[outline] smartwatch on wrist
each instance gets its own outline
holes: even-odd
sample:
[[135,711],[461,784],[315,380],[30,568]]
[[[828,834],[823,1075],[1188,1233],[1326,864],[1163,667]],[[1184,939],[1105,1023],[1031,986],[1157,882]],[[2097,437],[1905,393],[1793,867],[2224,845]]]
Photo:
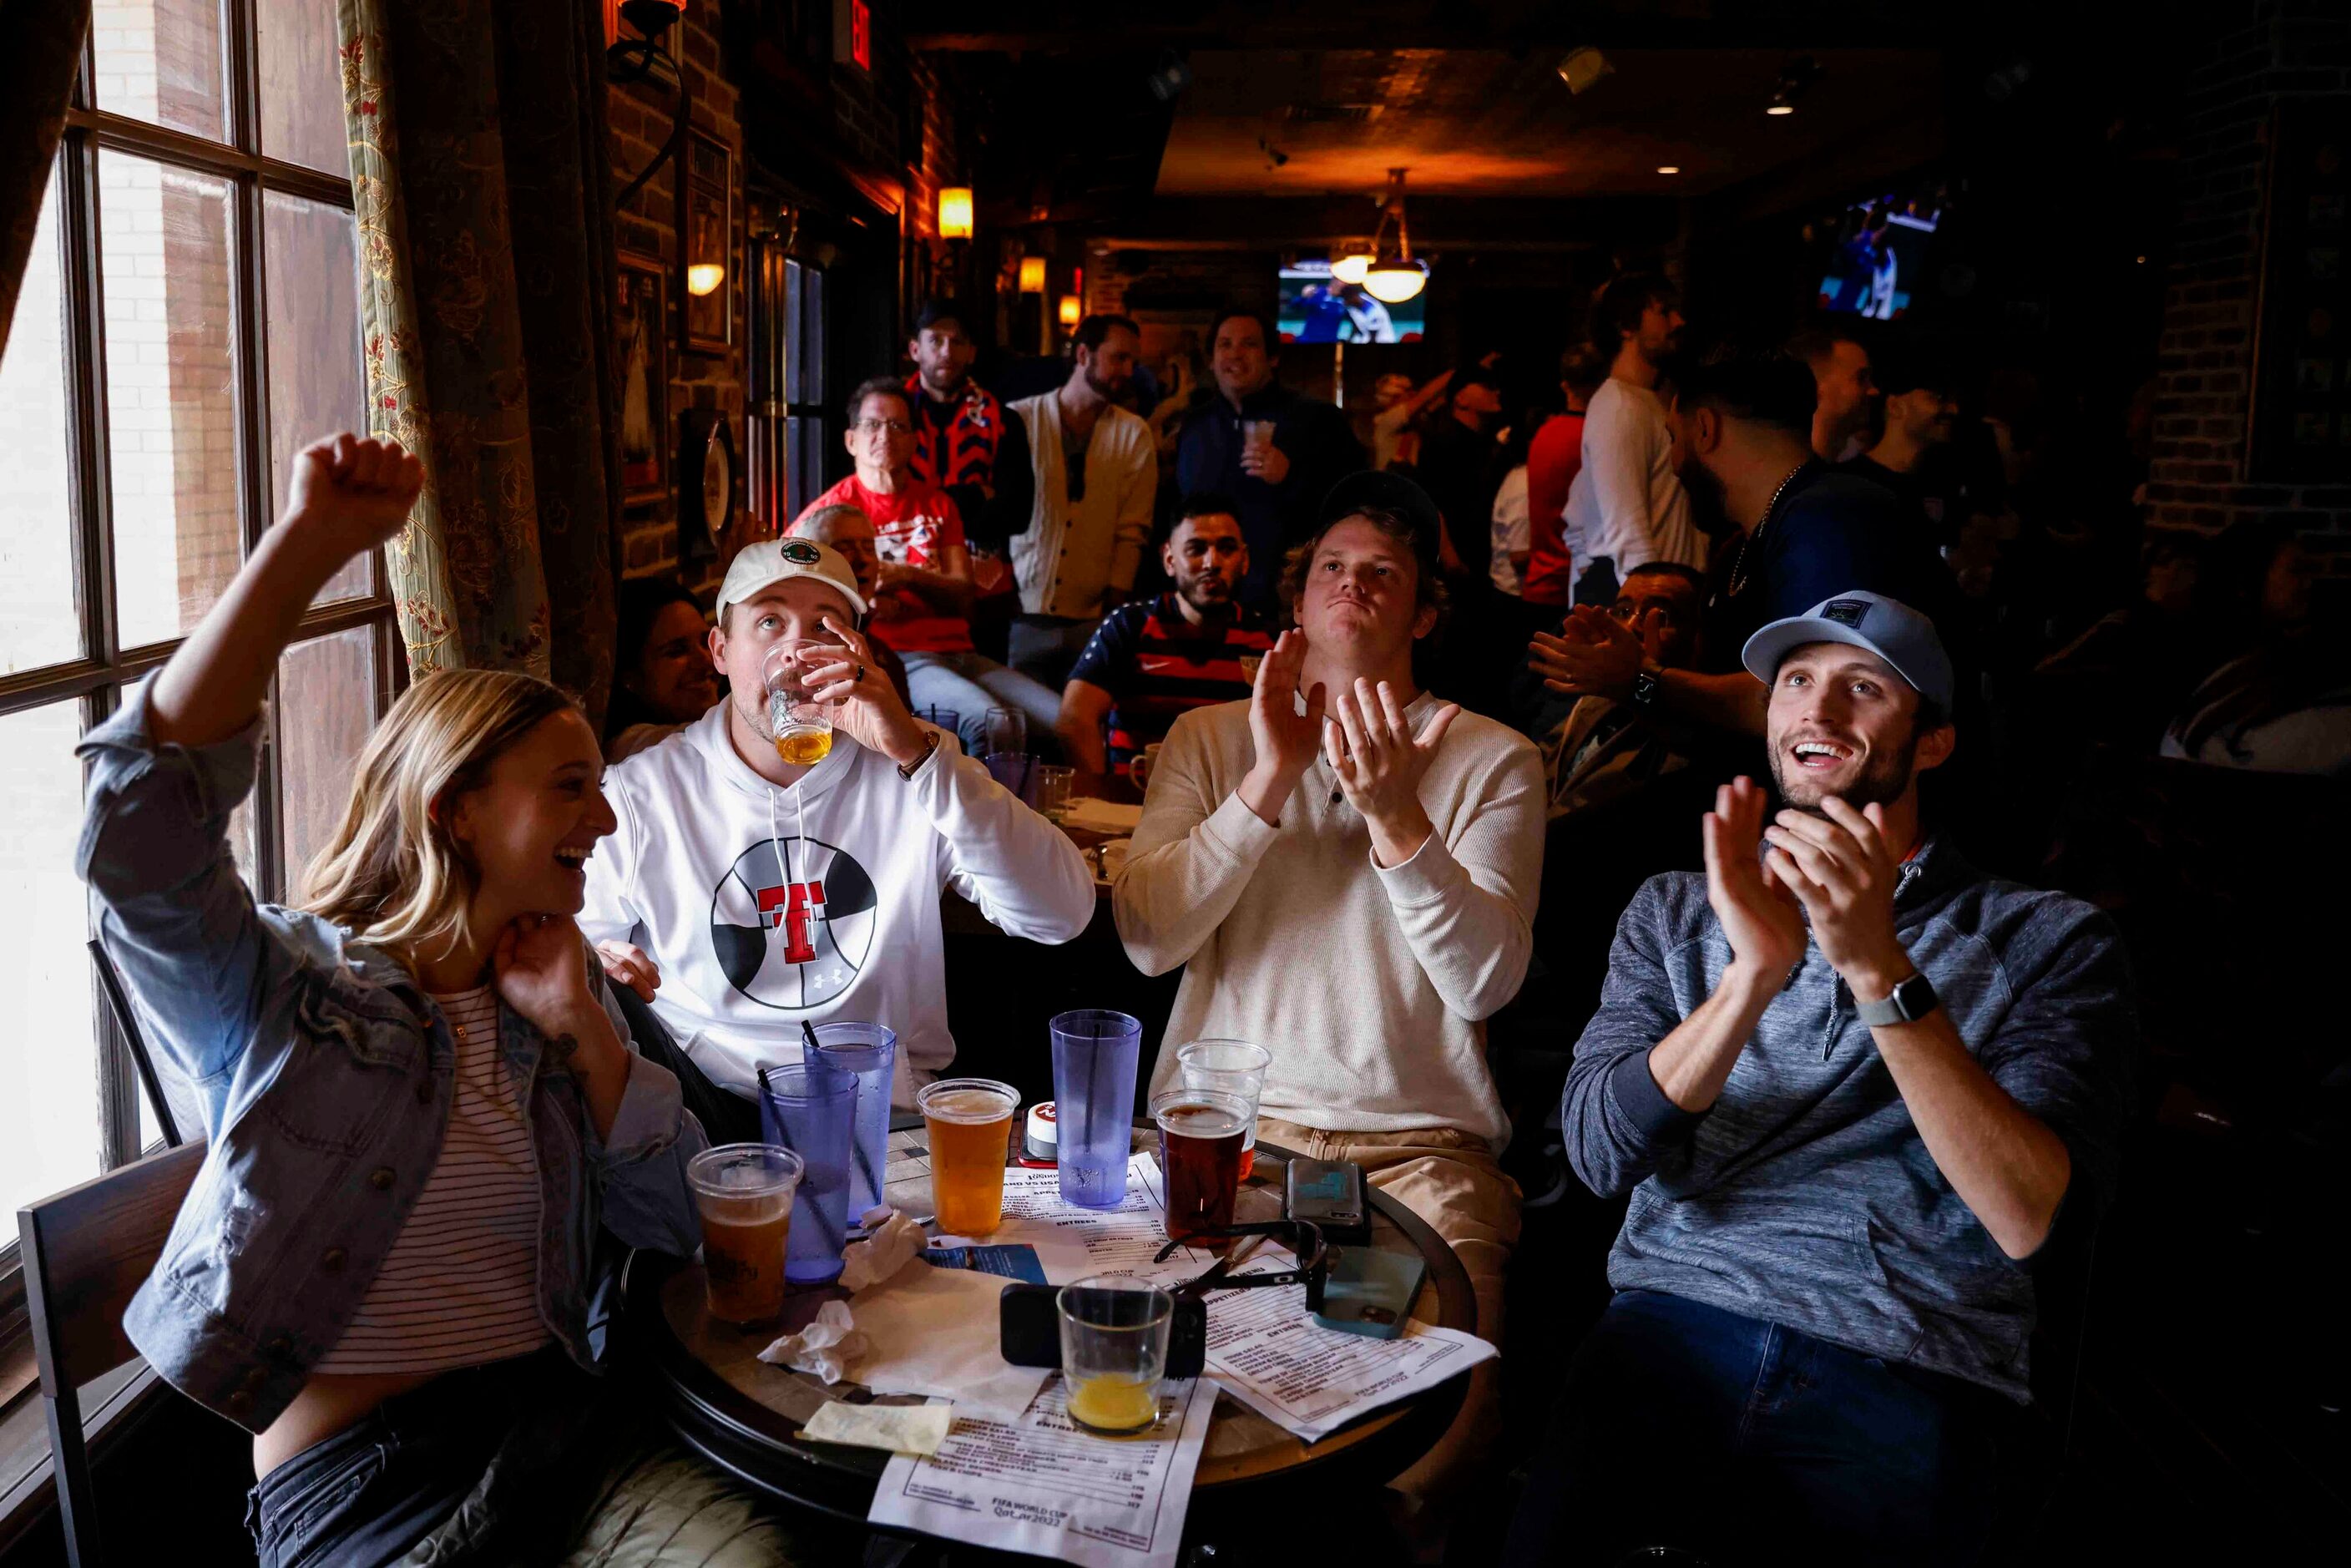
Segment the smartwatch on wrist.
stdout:
[[1662,669],[1645,662],[1635,676],[1632,689],[1632,701],[1635,706],[1646,709],[1654,707],[1662,689]]
[[1939,1008],[1939,999],[1928,978],[1914,969],[1908,977],[1896,985],[1886,998],[1872,1003],[1856,1000],[1856,1014],[1861,1022],[1872,1028],[1917,1021]]

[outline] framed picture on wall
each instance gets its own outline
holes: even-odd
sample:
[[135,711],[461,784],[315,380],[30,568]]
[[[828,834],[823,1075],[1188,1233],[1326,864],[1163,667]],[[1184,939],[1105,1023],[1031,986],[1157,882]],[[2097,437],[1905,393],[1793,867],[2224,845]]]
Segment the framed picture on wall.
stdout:
[[684,222],[685,341],[689,351],[723,354],[730,350],[736,286],[733,249],[735,194],[734,152],[730,145],[696,129],[688,135]]
[[666,341],[668,272],[660,257],[625,251],[619,252],[616,335],[622,380],[620,441],[623,502],[632,505],[666,499],[668,444]]

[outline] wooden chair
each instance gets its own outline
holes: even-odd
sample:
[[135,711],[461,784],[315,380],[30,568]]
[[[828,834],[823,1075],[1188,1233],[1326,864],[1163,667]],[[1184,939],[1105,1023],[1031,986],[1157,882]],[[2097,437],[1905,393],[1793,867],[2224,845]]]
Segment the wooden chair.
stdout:
[[17,1211],[26,1308],[47,1421],[63,1533],[71,1568],[95,1568],[102,1561],[89,1458],[84,1445],[79,1388],[131,1360],[138,1354],[122,1328],[123,1312],[156,1262],[205,1153],[204,1143],[172,1147]]

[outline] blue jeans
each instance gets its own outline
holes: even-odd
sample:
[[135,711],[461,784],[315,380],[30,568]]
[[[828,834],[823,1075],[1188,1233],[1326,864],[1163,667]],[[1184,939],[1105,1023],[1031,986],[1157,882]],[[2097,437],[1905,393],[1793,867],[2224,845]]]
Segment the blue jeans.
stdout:
[[1635,1290],[1618,1294],[1573,1356],[1551,1429],[1534,1460],[1503,1559],[1510,1565],[1611,1563],[1641,1547],[1670,1546],[1723,1565],[1793,1557],[1818,1563],[1967,1563],[1978,1561],[1999,1515],[2016,1512],[2035,1418],[1998,1394],[1950,1376],[1890,1364],[1802,1333],[1665,1293]]
[[579,1370],[556,1348],[506,1362],[445,1373],[416,1389],[387,1400],[358,1422],[282,1462],[250,1490],[246,1520],[260,1568],[372,1568],[394,1563],[430,1536],[439,1536],[440,1563],[557,1563],[564,1557],[596,1500],[608,1456],[628,1422],[611,1381]]
[[934,706],[953,709],[958,716],[958,737],[967,756],[984,753],[985,715],[989,707],[1003,707],[1026,714],[1029,748],[1033,755],[1059,756],[1055,729],[1060,706],[1059,695],[1021,674],[974,652],[950,653],[909,652],[903,654],[913,704],[916,711]]

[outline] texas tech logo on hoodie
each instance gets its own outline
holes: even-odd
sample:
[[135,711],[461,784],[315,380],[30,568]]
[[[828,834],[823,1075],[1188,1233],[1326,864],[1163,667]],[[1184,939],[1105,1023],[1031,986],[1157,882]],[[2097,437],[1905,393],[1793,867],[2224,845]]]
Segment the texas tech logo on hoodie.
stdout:
[[763,838],[741,853],[715,890],[709,925],[715,955],[730,985],[755,1002],[786,1011],[820,1007],[851,988],[871,952],[878,922],[876,891],[866,870],[847,852],[818,839]]

